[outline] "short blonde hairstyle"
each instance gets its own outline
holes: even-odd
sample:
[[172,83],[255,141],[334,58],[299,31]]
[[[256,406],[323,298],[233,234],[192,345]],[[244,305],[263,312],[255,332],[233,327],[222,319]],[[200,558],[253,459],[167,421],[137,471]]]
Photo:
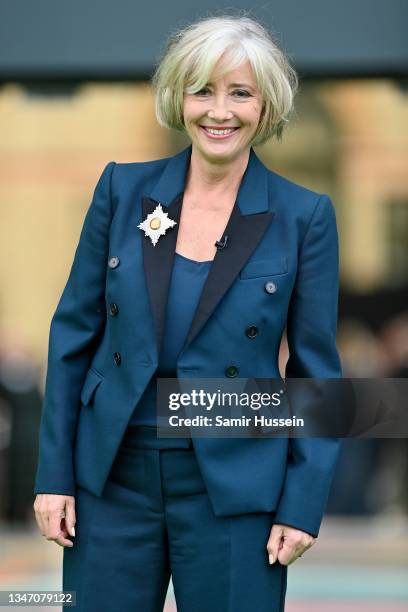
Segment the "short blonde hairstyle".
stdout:
[[249,60],[263,101],[263,108],[257,129],[250,145],[260,145],[273,136],[281,140],[283,129],[293,108],[293,101],[298,85],[297,75],[284,54],[277,46],[264,26],[251,18],[244,16],[217,16],[200,20],[184,28],[170,37],[163,56],[152,77],[152,84],[155,91],[155,107],[157,119],[160,125],[180,131],[185,131],[183,117],[183,105],[184,93],[196,93],[207,84],[218,60],[223,56],[228,61],[222,62],[223,67],[217,72],[220,77],[239,66],[243,62]]

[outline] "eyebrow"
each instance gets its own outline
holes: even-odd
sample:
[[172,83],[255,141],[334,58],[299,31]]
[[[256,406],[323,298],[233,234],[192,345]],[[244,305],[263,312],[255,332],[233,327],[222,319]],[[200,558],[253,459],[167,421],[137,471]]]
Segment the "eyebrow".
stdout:
[[[242,83],[233,83],[228,87],[233,88],[246,88],[252,91],[254,91],[254,88],[248,84]],[[209,80],[208,85],[212,85],[213,83],[214,82],[210,81]]]

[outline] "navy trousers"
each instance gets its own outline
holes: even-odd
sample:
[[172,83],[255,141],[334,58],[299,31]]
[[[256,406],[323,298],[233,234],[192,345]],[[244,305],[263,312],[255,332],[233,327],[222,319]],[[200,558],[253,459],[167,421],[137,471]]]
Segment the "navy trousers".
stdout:
[[190,439],[157,439],[155,428],[144,426],[129,427],[116,458],[101,499],[78,487],[76,499],[76,535],[73,548],[64,548],[63,565],[63,590],[76,591],[76,611],[81,612],[162,612],[170,578],[172,578],[178,612],[283,612],[286,592],[287,567],[276,563],[269,566],[266,545],[273,520],[272,513],[256,513],[218,518],[213,512]]

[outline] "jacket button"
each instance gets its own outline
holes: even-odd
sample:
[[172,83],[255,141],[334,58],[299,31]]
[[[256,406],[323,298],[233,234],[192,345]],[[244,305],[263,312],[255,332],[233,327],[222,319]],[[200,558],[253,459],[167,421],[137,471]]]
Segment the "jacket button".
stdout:
[[114,256],[110,258],[108,262],[108,266],[113,269],[117,267],[118,267],[120,262],[119,257],[115,256]]
[[269,281],[265,283],[264,287],[266,292],[269,294],[275,293],[277,289],[277,287],[275,283],[271,281]]
[[234,365],[230,365],[225,369],[225,373],[227,377],[236,377],[238,373],[238,367]]
[[258,334],[258,330],[257,326],[253,325],[251,325],[246,328],[245,332],[248,338],[253,338],[257,336]]
[[119,308],[117,304],[115,303],[111,303],[109,309],[109,311],[110,315],[115,316],[118,314],[119,310]]
[[119,352],[115,352],[113,356],[114,361],[115,365],[119,366],[121,363],[121,354]]

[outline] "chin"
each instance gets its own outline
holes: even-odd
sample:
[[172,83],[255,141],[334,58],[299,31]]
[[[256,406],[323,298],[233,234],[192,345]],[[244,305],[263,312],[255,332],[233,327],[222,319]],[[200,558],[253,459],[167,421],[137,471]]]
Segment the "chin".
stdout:
[[224,163],[230,161],[236,157],[237,153],[233,151],[229,152],[218,152],[210,150],[203,150],[202,147],[199,151],[201,155],[209,161],[220,163]]
[[227,162],[238,157],[248,150],[249,147],[238,147],[234,146],[230,147],[226,146],[225,147],[213,146],[199,142],[200,143],[196,143],[196,148],[200,155],[201,155],[210,161],[223,162]]

